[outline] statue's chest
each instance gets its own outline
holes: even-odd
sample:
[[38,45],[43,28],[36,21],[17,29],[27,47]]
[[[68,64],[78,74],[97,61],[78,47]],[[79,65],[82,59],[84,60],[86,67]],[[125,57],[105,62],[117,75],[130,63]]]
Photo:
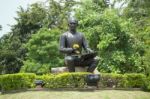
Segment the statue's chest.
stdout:
[[69,44],[70,45],[77,44],[81,45],[82,41],[82,36],[79,34],[71,34],[67,35],[67,41]]

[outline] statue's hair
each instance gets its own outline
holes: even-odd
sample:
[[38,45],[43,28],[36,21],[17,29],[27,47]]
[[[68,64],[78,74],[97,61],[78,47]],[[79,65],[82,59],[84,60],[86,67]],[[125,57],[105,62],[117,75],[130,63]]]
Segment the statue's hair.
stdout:
[[68,23],[74,23],[78,24],[78,20],[74,17],[72,17],[68,19]]

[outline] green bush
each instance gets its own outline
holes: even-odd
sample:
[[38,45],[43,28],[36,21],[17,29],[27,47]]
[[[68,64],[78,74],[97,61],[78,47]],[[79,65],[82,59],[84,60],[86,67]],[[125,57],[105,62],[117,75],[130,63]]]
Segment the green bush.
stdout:
[[127,81],[127,87],[130,88],[142,88],[144,84],[144,83],[146,80],[146,76],[143,74],[131,73],[129,74],[125,74],[124,76],[126,77]]
[[25,89],[33,87],[34,83],[33,82],[35,78],[36,75],[31,73],[25,73],[27,74],[23,73],[19,73],[17,74],[11,74],[1,75],[0,78],[0,82],[1,90],[3,91],[16,90],[21,89]]
[[[30,73],[25,73],[11,74],[1,75],[0,78],[0,87],[2,91],[2,92],[12,90],[25,89],[30,88],[34,88],[35,86],[34,80],[43,80],[45,84],[44,87],[45,88],[83,88],[87,85],[86,84],[85,78],[87,74],[90,74],[86,72],[76,72],[74,73],[68,73],[56,74],[58,75],[51,74],[37,75]],[[132,74],[117,74],[105,73],[101,73],[99,85],[101,89],[102,87],[115,88],[143,88],[146,90],[150,90],[150,77],[148,78],[146,78],[146,76],[142,74],[130,73]]]
[[48,88],[75,88],[73,87],[83,88],[85,84],[85,78],[86,74],[89,74],[85,72],[86,73],[64,73],[56,75],[45,75],[39,76],[35,79],[42,80],[45,82],[45,86],[43,87]]
[[145,80],[146,82],[146,76],[143,74],[134,73],[126,74],[122,75],[124,74],[115,74],[107,73],[103,73],[101,74],[100,87],[104,87],[119,88],[142,88],[144,85]]
[[45,74],[49,73],[52,67],[57,67],[62,65],[64,61],[62,56],[63,55],[59,53],[58,48],[58,41],[60,33],[61,33],[59,29],[57,28],[50,30],[46,28],[41,28],[37,33],[32,35],[30,39],[25,45],[25,46],[27,49],[28,50],[26,60],[22,63],[24,64],[21,68],[21,72],[31,73],[41,74]]
[[[100,79],[99,85],[100,87],[119,88],[142,88],[146,79],[146,76],[142,74],[133,74],[135,73],[127,74],[116,74],[106,73],[102,73]],[[35,79],[39,79],[44,81],[45,82],[45,86],[43,87],[48,88],[75,88],[73,87],[81,88],[85,87],[85,76],[89,73],[61,73],[63,74],[53,75],[45,75],[39,76]]]
[[100,87],[105,87],[118,88],[125,88],[126,86],[127,81],[124,75],[118,74],[104,73],[101,74]]
[[2,89],[1,84],[1,80],[2,76],[0,74],[0,91]]
[[47,74],[43,74],[45,75],[38,75],[36,76],[36,80],[43,80],[45,84],[44,87],[47,88],[55,88],[55,82],[56,84],[55,80],[55,76],[57,75]]
[[145,91],[150,91],[150,76],[148,76],[144,83],[143,88]]

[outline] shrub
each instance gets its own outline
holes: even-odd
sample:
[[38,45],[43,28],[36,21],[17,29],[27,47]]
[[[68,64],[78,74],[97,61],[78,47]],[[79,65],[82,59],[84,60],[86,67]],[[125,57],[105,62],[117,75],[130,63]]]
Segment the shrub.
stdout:
[[121,88],[119,87],[123,88],[126,87],[127,80],[126,79],[124,75],[118,74],[104,73],[101,74],[100,87],[109,87],[113,88],[111,87],[116,88]]
[[48,88],[71,88],[78,87],[83,88],[85,84],[85,78],[86,74],[89,74],[85,72],[86,73],[64,73],[56,75],[45,75],[39,76],[35,79],[42,80],[45,82],[45,86],[43,87]]
[[150,91],[150,76],[148,76],[144,83],[143,88],[145,91]]
[[28,50],[26,60],[25,59],[24,64],[21,68],[21,72],[25,72],[28,73],[30,72],[38,74],[46,74],[50,72],[51,68],[51,67],[55,67],[60,66],[63,64],[63,59],[62,54],[61,56],[58,50],[57,52],[58,48],[58,42],[60,31],[58,28],[52,29],[50,30],[45,28],[41,28],[37,33],[32,35],[30,39],[25,45],[25,46]]
[[[142,88],[142,87],[144,84],[146,77],[145,75],[141,74],[132,73],[130,74],[116,74],[106,73],[102,73],[100,77],[100,79],[99,86],[101,87],[118,88]],[[53,75],[45,75],[39,76],[35,79],[43,80],[46,83],[44,87],[47,88],[75,88],[73,87],[81,88],[85,87],[86,82],[85,80],[85,76],[90,73],[61,73],[63,74]]]
[[144,83],[146,80],[146,76],[143,74],[141,74],[137,73],[139,74],[135,73],[131,73],[129,74],[125,74],[125,76],[127,80],[127,87],[132,88],[142,88],[144,84]]
[[[25,89],[30,88],[34,88],[35,86],[35,80],[43,80],[45,84],[44,87],[45,88],[84,88],[86,85],[86,80],[85,78],[87,74],[90,74],[86,72],[76,72],[74,73],[68,73],[56,74],[58,75],[51,74],[37,75],[30,73],[25,73],[11,74],[1,75],[0,78],[0,87],[2,91],[2,92],[12,90]],[[150,77],[146,78],[146,76],[142,74],[130,73],[132,74],[117,74],[105,73],[101,73],[99,85],[101,87],[118,88],[143,88],[146,90],[150,90]]]
[[124,74],[116,74],[106,73],[102,73],[100,83],[100,87],[104,87],[119,88],[142,88],[144,84],[144,83],[146,80],[146,76],[143,74],[134,73],[126,74],[122,75]]
[[1,75],[0,80],[1,90],[4,91],[14,90],[23,89],[29,88],[33,87],[34,83],[33,82],[35,78],[36,75],[31,73],[25,73],[27,74],[21,73],[17,73],[19,74],[11,74]]

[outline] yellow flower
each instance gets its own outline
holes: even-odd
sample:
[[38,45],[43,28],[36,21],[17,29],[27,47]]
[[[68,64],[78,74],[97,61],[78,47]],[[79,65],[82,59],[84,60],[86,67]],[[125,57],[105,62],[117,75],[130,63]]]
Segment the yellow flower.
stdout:
[[80,51],[78,51],[79,49],[79,45],[78,44],[74,44],[73,47],[75,50],[76,48],[75,52],[76,54],[80,54]]
[[74,49],[78,49],[79,47],[79,45],[78,44],[74,44],[73,47]]

